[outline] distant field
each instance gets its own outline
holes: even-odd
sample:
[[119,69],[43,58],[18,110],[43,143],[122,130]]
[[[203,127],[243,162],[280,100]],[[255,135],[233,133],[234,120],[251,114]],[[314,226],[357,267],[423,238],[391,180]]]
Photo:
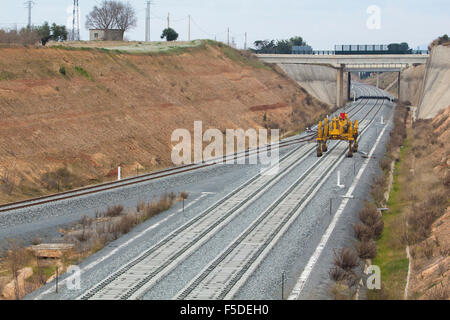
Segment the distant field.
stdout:
[[132,52],[161,52],[173,49],[187,48],[191,47],[195,47],[200,45],[205,41],[201,40],[190,41],[158,42],[149,42],[127,41],[88,41],[66,42],[62,43],[54,42],[49,44],[49,46],[61,46],[77,48],[95,48],[111,50],[116,50]]

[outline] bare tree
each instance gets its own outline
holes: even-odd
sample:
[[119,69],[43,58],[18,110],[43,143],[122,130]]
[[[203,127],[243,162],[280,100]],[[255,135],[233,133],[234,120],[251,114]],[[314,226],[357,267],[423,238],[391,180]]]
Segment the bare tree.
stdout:
[[116,22],[118,29],[125,31],[126,31],[135,27],[136,27],[137,23],[137,19],[135,11],[133,7],[128,3],[125,5],[121,5],[123,6],[119,11],[118,15],[116,19]]
[[137,22],[136,14],[134,8],[129,3],[125,4],[119,1],[103,0],[99,6],[94,6],[93,10],[86,16],[86,28],[91,29],[98,29],[102,30],[115,29],[119,29],[125,32],[126,31],[136,26]]

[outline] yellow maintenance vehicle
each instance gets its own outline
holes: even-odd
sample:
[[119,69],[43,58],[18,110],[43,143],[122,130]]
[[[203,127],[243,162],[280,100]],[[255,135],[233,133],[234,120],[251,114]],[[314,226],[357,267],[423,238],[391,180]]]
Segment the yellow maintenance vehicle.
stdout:
[[320,157],[328,150],[327,143],[328,140],[336,140],[349,141],[349,151],[347,155],[349,157],[353,157],[353,153],[358,151],[358,145],[357,141],[358,135],[358,122],[356,119],[353,124],[348,118],[348,113],[341,113],[339,118],[334,118],[330,121],[326,117],[323,122],[321,121],[319,122],[318,129],[318,133],[317,142],[318,140],[317,156]]

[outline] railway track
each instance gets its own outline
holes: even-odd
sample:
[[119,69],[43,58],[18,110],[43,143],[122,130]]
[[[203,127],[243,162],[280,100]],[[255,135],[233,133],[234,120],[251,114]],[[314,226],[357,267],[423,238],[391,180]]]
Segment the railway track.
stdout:
[[[316,149],[315,144],[302,146],[287,154],[281,161],[279,174],[275,176],[256,176],[196,217],[185,224],[116,272],[80,296],[79,299],[138,299],[147,291],[194,251],[201,246],[217,232],[243,211],[249,205],[298,165]],[[349,112],[359,113],[367,103],[363,103],[362,100],[353,106]]]
[[[319,159],[280,197],[251,225],[226,248],[213,262],[206,266],[198,276],[194,279],[181,291],[177,294],[176,299],[202,299],[231,299],[252,273],[277,241],[293,221],[298,217],[317,191],[345,157],[347,146],[345,142],[337,142],[332,146],[324,159]],[[385,103],[383,101],[377,109],[378,100],[361,121],[362,137]],[[370,123],[365,119],[376,109]]]
[[269,145],[265,147],[251,149],[218,158],[209,159],[200,163],[185,165],[160,171],[129,178],[123,179],[119,181],[110,182],[69,191],[63,192],[57,194],[6,204],[0,206],[0,213],[26,208],[43,204],[69,199],[115,189],[121,188],[132,185],[150,181],[197,170],[216,165],[219,161],[225,163],[226,161],[246,158],[260,154],[262,152],[266,152],[276,148],[283,148],[309,141],[315,138],[316,133],[309,133],[301,137],[279,142],[278,146]]

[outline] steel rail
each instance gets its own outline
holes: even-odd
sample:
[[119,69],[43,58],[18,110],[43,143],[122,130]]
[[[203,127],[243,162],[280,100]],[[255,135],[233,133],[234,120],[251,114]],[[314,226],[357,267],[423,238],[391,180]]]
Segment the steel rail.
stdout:
[[[93,186],[68,191],[46,196],[0,205],[0,213],[26,208],[48,203],[74,198],[129,186],[167,177],[205,168],[212,166],[217,165],[219,159],[217,157],[216,159],[206,160],[200,164],[196,163],[168,169],[143,175],[136,177],[127,178],[119,181],[115,181]],[[222,158],[225,163],[231,159],[236,160],[242,158],[246,158],[258,154],[272,150],[273,146],[270,145],[251,150],[242,151],[239,153],[245,153],[242,155],[236,154],[224,156]],[[282,148],[309,141],[314,138],[316,134],[312,133],[304,137],[293,139],[285,142],[281,142],[274,148]]]

